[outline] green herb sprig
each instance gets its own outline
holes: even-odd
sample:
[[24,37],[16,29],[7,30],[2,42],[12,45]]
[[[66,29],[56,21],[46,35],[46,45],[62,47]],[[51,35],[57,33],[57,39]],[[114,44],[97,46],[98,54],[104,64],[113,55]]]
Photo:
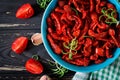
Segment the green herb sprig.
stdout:
[[56,62],[52,61],[53,62],[49,61],[49,63],[51,66],[55,66],[57,68],[51,69],[53,72],[53,74],[55,74],[59,76],[59,78],[63,77],[65,73],[69,72],[67,71],[69,70],[61,66]]
[[64,47],[70,51],[68,52],[66,52],[62,51],[63,54],[68,54],[68,58],[71,59],[72,59],[73,54],[76,54],[77,52],[76,48],[77,48],[78,41],[76,39],[77,38],[72,39],[70,43],[69,42],[67,46],[64,42],[63,45]]
[[37,0],[37,3],[40,7],[41,8],[45,9],[51,0]]
[[71,8],[74,12],[75,10],[76,15],[79,15],[78,11],[74,8],[73,7]]
[[59,78],[63,77],[65,74],[66,73],[68,72],[68,69],[65,68],[58,64],[58,63],[51,60],[45,59],[47,60],[39,59],[41,58],[37,55],[33,55],[32,58],[36,60],[43,60],[45,64],[46,62],[51,66],[55,68],[50,69],[54,72],[52,73],[58,75]]
[[86,35],[82,37],[87,38],[91,38],[92,40],[95,39],[91,36]]
[[103,7],[101,11],[102,14],[99,18],[99,22],[103,16],[104,17],[106,18],[105,23],[109,24],[112,25],[110,24],[114,24],[118,25],[119,23],[119,21],[114,17],[115,15],[115,10],[111,9],[113,8],[106,9],[106,7]]

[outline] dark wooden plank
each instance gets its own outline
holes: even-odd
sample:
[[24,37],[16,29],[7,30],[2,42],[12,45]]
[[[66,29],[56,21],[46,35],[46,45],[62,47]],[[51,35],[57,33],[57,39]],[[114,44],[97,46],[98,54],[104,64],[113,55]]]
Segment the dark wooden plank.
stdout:
[[[11,50],[11,45],[13,41],[15,38],[23,35],[29,37],[36,32],[37,32],[37,31],[37,30],[15,30],[9,31],[11,30],[6,31],[8,30],[4,30],[0,32],[0,70],[7,72],[7,74],[3,72],[1,76],[0,74],[1,77],[4,77],[6,74],[9,78],[11,76],[10,73],[11,75],[10,71],[12,71],[14,76],[13,77],[17,76],[18,75],[20,76],[21,73],[23,73],[23,72],[27,74],[27,76],[23,74],[24,75],[21,75],[22,76],[24,76],[30,78],[31,74],[30,76],[30,73],[27,73],[25,69],[24,65],[26,61],[27,60],[33,56],[31,55],[36,55],[36,54],[40,56],[41,60],[40,58],[40,62],[44,65],[45,69],[43,74],[39,75],[39,77],[44,74],[47,74],[54,78],[54,79],[58,77],[53,77],[54,74],[52,74],[53,72],[51,70],[52,67],[48,64],[48,60],[52,60],[51,58],[46,51],[42,43],[40,46],[36,46],[32,45],[31,41],[30,40],[27,48],[23,53],[24,54],[19,55],[15,53]],[[61,80],[63,79],[64,80],[66,79],[71,80],[70,78],[74,75],[75,72],[71,72],[71,71],[65,75]],[[34,78],[38,77],[38,75],[33,75]],[[18,71],[16,72],[21,71],[19,72],[20,74],[15,74],[17,73],[14,71]],[[4,33],[2,35],[2,32],[6,32]],[[38,29],[38,31],[38,33],[39,31]],[[0,73],[1,75],[1,71]]]
[[[1,0],[0,5],[1,6],[0,11],[0,24],[3,24],[0,26],[0,27],[2,30],[1,26],[3,27],[7,27],[3,25],[9,24],[7,25],[17,24],[23,24],[32,28],[33,29],[37,29],[35,28],[39,29],[40,28],[41,20],[43,13],[44,10],[39,8],[40,7],[36,4],[36,0],[24,0],[26,1],[22,0],[17,1],[15,0],[10,1],[12,0]],[[28,19],[17,19],[15,16],[15,14],[18,8],[23,4],[25,4],[26,3],[31,3],[31,4],[33,7],[35,11],[35,15],[32,17]],[[23,25],[20,25],[19,28],[20,28],[28,28],[23,26],[23,27],[21,26]],[[14,25],[13,29],[16,28]]]

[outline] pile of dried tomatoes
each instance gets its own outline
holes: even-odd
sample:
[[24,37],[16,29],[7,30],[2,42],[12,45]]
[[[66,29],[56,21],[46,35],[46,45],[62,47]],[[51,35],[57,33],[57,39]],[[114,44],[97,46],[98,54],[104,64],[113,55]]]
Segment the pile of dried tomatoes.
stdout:
[[117,27],[116,25],[118,21],[117,20],[117,12],[115,6],[107,1],[108,0],[58,0],[58,3],[55,9],[52,11],[47,19],[47,26],[48,24],[47,33],[47,38],[54,52],[62,57],[62,59],[72,64],[74,64],[80,66],[87,66],[93,64],[98,64],[104,61],[108,58],[111,58],[113,55],[113,51],[116,47],[120,47],[119,40],[118,42],[117,35]]

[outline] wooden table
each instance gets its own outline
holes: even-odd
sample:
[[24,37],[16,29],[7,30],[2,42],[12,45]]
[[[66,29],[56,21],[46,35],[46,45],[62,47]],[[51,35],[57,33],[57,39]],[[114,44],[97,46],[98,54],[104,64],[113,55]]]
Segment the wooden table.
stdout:
[[[41,20],[44,10],[39,8],[40,7],[36,4],[36,0],[1,0],[0,3],[1,8],[0,9],[0,80],[4,79],[5,80],[38,80],[43,74],[47,74],[53,78],[54,80],[58,80],[58,77],[53,74],[52,73],[50,69],[51,69],[51,67],[48,63],[47,60],[52,60],[51,58],[46,51],[43,45],[43,44],[39,46],[35,46],[30,43],[32,42],[29,42],[28,46],[25,52],[22,53],[24,54],[19,55],[15,54],[11,49],[11,45],[14,39],[20,36],[26,36],[30,38],[32,34],[37,33],[37,32],[40,33],[41,26]],[[35,55],[35,54],[39,55],[41,59],[42,64],[43,64],[45,69],[43,73],[39,75],[34,75],[29,73],[25,70],[24,65],[26,61],[27,60],[33,56],[31,55]],[[31,3],[32,5],[35,10],[35,14],[32,18],[28,19],[17,19],[15,16],[16,11],[23,3]],[[61,80],[71,80],[75,72],[69,71],[69,72],[65,74],[65,76],[60,79]]]

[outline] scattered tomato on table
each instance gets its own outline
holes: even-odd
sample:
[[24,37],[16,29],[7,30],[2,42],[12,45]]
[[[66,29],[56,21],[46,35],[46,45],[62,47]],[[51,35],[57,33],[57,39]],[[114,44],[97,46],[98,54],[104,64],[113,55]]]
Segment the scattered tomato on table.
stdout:
[[33,16],[34,14],[34,10],[31,5],[30,3],[25,3],[27,4],[23,4],[20,8],[19,7],[16,13],[16,18],[23,19],[29,18]]
[[28,42],[28,38],[23,36],[19,37],[13,41],[11,48],[12,50],[13,51],[18,54],[20,54],[26,49]]
[[30,60],[29,58],[25,64],[25,67],[27,71],[33,74],[41,74],[43,71],[43,67],[41,63],[39,61],[32,58],[30,58]]
[[[36,59],[34,58],[30,58],[26,61],[25,66],[26,70],[31,73],[34,74],[40,74],[42,73],[44,69],[42,64],[37,60],[39,58],[35,56],[33,56],[37,58]],[[19,7],[16,13],[16,18],[22,19],[26,19],[32,17],[34,14],[34,10],[31,5],[30,3],[25,3],[27,4],[23,4],[20,8]],[[13,42],[11,47],[14,52],[18,54],[21,54],[26,49],[28,42],[29,41],[27,37],[21,36],[23,37],[19,37]],[[62,67],[56,63],[53,63],[53,66],[54,64],[57,68],[56,69],[52,69],[54,73],[52,74],[56,74],[60,76],[58,77],[61,77],[66,73],[69,71],[67,69]],[[33,44],[33,45],[37,46],[41,44],[42,42],[41,33],[36,33],[31,36],[31,41]],[[47,0],[45,1],[37,0],[37,3],[40,7],[41,8],[45,9],[51,0]]]

